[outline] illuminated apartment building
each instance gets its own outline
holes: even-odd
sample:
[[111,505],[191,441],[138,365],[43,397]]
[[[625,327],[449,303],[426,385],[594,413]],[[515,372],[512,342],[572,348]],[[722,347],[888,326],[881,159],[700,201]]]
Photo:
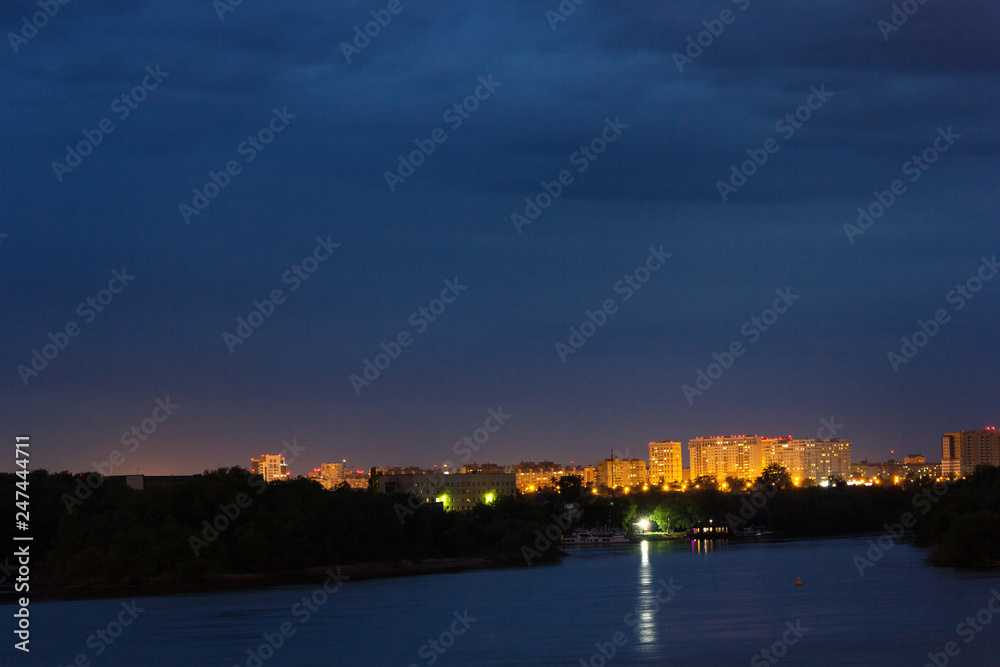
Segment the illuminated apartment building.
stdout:
[[838,439],[817,439],[815,440],[798,440],[805,452],[805,466],[802,479],[810,478],[820,483],[827,481],[832,477],[838,477],[844,480],[850,479],[851,467],[851,443]]
[[683,481],[682,450],[682,444],[678,441],[649,442],[649,483],[654,484],[668,484],[674,482],[679,483]]
[[838,439],[794,439],[790,437],[762,438],[763,462],[764,467],[776,463],[784,466],[795,483],[801,483],[809,477],[818,483],[826,482],[832,477],[840,477],[847,481],[851,475],[851,443]]
[[442,504],[445,510],[471,510],[479,503],[489,503],[501,496],[511,496],[516,494],[515,473],[459,473],[453,474],[431,473],[420,474],[383,475],[379,480],[380,489],[384,494],[405,493],[414,496],[419,503],[428,504],[435,502]]
[[624,487],[631,488],[641,487],[649,482],[645,460],[632,458],[624,459],[613,458],[603,460],[596,465],[596,482],[598,486],[604,486],[610,488]]
[[352,489],[365,489],[368,487],[369,477],[369,473],[362,470],[349,471],[345,472],[344,481]]
[[336,485],[344,481],[344,476],[345,472],[344,467],[344,463],[322,463],[320,469],[320,478],[326,480]]
[[809,441],[795,440],[789,436],[776,438],[761,438],[763,457],[763,467],[773,464],[778,464],[785,467],[793,481],[800,481],[807,476],[805,472],[808,468],[806,449],[802,444]]
[[537,462],[522,462],[511,468],[516,477],[516,488],[523,493],[532,493],[545,488],[552,488],[557,487],[560,477],[575,475],[580,477],[584,487],[595,482],[596,478],[595,468],[591,466],[563,466],[550,461]]
[[705,438],[697,438],[689,440],[690,474],[692,480],[703,475],[715,476],[720,483],[728,476],[749,480],[755,480],[762,472],[764,459],[762,437],[740,435],[736,436]]
[[953,478],[966,476],[972,473],[977,465],[1000,465],[1000,434],[995,427],[990,426],[982,430],[947,433],[942,436],[942,476]]
[[344,463],[323,463],[320,467],[307,474],[307,477],[315,480],[324,486],[324,488],[331,489],[344,482]]
[[251,458],[251,473],[261,475],[266,483],[279,480],[285,480],[290,478],[290,474],[287,470],[284,455],[270,455],[264,454],[258,459]]

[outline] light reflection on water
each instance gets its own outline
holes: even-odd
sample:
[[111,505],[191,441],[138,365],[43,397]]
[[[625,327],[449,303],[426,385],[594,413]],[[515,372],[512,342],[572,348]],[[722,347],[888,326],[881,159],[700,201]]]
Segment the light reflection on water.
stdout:
[[[17,662],[9,639],[0,644],[0,664],[70,665],[81,652],[95,665],[247,665],[248,650],[258,647],[286,621],[296,630],[263,665],[428,665],[432,655],[435,667],[454,665],[578,665],[592,657],[618,633],[626,639],[607,666],[635,664],[744,665],[783,636],[787,623],[799,621],[809,631],[783,656],[780,665],[819,664],[924,665],[928,652],[940,652],[948,641],[957,641],[961,651],[954,665],[997,665],[1000,652],[1000,618],[967,644],[956,633],[956,624],[983,608],[1000,584],[1000,576],[924,567],[922,550],[898,543],[861,577],[852,559],[868,550],[867,537],[835,540],[692,543],[685,541],[572,549],[560,565],[348,582],[303,623],[291,610],[315,585],[198,595],[139,598],[146,611],[98,657],[87,644],[88,636],[115,619],[122,600],[33,602],[31,663]],[[465,609],[476,620],[441,654],[429,648]],[[671,579],[679,587],[674,598],[663,604],[658,601]],[[6,605],[0,612],[7,618],[12,608]],[[799,576],[805,586],[793,586]]]
[[655,598],[657,585],[655,579],[649,556],[650,542],[644,540],[640,546],[641,558],[638,577],[638,601],[636,605],[638,612],[638,624],[636,628],[637,639],[640,645],[648,649],[648,645],[658,643],[657,627],[653,618],[660,608],[660,604]]

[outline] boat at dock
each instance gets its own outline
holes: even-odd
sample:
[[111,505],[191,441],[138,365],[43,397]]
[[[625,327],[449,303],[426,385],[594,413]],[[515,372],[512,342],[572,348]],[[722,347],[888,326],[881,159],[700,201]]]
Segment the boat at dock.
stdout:
[[629,540],[625,535],[617,531],[601,531],[595,530],[577,529],[569,536],[562,536],[561,544],[566,545],[596,546],[603,545],[628,544]]

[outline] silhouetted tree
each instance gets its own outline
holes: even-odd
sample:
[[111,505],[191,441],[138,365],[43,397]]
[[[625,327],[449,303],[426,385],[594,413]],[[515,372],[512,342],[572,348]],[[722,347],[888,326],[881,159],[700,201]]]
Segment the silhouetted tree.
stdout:
[[761,475],[756,481],[766,487],[771,488],[786,489],[792,486],[792,481],[790,476],[786,467],[777,463],[772,463],[765,467]]
[[379,482],[382,472],[375,467],[371,467],[367,487],[368,491],[372,493],[379,493]]

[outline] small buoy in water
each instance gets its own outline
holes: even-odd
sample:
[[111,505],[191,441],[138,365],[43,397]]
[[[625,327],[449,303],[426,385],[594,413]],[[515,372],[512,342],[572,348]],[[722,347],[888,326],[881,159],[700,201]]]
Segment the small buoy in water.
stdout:
[[797,577],[797,578],[794,585],[797,586],[801,586],[804,584],[803,583],[800,577]]

